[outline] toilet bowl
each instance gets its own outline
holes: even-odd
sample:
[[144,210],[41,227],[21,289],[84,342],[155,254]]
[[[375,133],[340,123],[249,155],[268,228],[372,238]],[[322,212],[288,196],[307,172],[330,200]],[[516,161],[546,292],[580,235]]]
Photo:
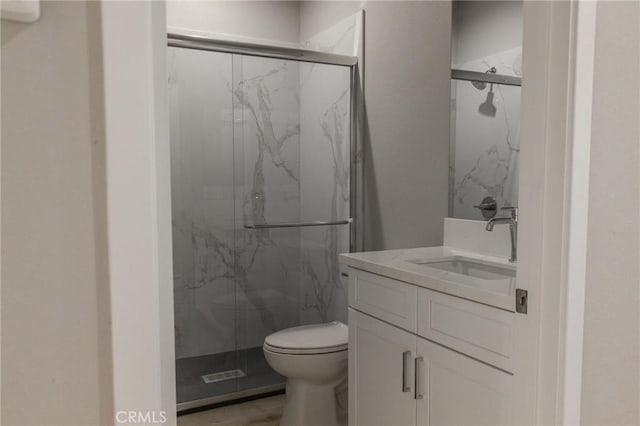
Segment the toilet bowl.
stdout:
[[345,381],[347,372],[348,327],[338,321],[325,324],[318,324],[289,328],[267,336],[263,348],[266,360],[275,371],[287,378],[286,389],[286,400],[280,426],[331,426],[340,425],[338,409],[336,403],[336,387]]

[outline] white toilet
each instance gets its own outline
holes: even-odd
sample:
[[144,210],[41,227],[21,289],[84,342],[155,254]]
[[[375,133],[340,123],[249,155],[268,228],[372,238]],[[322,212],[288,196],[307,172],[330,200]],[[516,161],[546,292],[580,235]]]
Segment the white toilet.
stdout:
[[338,425],[338,408],[336,404],[336,387],[347,379],[347,366],[348,326],[338,321],[325,324],[318,324],[295,327],[279,331],[266,337],[263,348],[266,360],[275,371],[287,378],[286,389],[286,401],[283,412],[281,426],[331,426]]

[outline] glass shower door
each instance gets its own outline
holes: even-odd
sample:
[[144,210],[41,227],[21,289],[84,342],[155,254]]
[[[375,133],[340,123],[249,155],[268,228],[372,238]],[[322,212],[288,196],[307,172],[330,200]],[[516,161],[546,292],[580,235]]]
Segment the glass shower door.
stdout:
[[168,53],[172,190],[172,207],[177,397],[179,404],[215,397],[237,391],[237,379],[233,379],[233,372],[244,369],[243,360],[237,354],[234,207],[233,160],[232,55],[228,54],[170,47]]
[[[271,369],[264,358],[262,347],[266,335],[291,326],[340,320],[346,323],[347,293],[338,262],[339,253],[349,251],[351,98],[349,67],[308,63],[173,47],[168,48],[170,119],[177,394],[179,410],[283,388],[285,379]],[[316,221],[338,223],[324,226],[303,226]]]
[[[265,362],[262,351],[263,339],[270,333],[293,326],[337,320],[346,321],[346,283],[342,281],[338,259],[339,253],[349,251],[350,173],[350,68],[237,55],[234,59],[234,137],[236,189],[235,204],[237,257],[236,272],[238,295],[237,325],[238,348],[246,357],[247,376],[257,378],[239,386],[267,386],[284,381]],[[342,223],[337,225],[305,226],[316,221]]]
[[285,379],[274,372],[267,364],[262,351],[265,336],[275,331],[298,324],[299,278],[299,228],[267,229],[251,229],[250,226],[275,222],[299,222],[299,184],[300,168],[298,66],[282,60],[234,55],[234,94],[235,208],[237,249],[236,254],[236,277],[237,299],[236,322],[239,353],[245,356],[248,380],[242,384],[244,389],[270,386],[283,383]]

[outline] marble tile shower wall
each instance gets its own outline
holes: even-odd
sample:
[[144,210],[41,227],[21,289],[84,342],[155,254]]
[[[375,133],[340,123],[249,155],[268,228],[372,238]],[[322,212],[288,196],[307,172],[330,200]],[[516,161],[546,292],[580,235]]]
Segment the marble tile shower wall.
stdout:
[[[346,319],[346,290],[340,276],[338,253],[348,251],[349,226],[252,230],[242,227],[247,223],[268,223],[342,219],[349,217],[349,70],[345,68],[171,48],[169,54],[171,124],[176,356],[182,358],[260,346],[265,336],[274,331],[302,323]],[[353,25],[342,23],[334,30],[323,33],[315,42],[326,44],[323,50],[336,49],[341,44],[353,46]]]
[[300,291],[299,281],[300,269],[299,228],[283,228],[256,230],[244,228],[244,224],[296,222],[300,221],[300,153],[301,149],[300,122],[299,64],[294,62],[251,57],[235,56],[236,83],[232,92],[236,121],[234,139],[236,154],[236,176],[241,175],[236,181],[236,237],[236,263],[235,276],[238,298],[236,302],[237,318],[237,348],[261,346],[266,335],[275,331],[298,324]]
[[[305,63],[301,68],[302,79],[301,92],[301,212],[303,221],[319,220],[334,221],[349,218],[350,189],[349,184],[349,74],[346,68],[319,69]],[[335,320],[346,322],[346,287],[340,275],[339,253],[349,251],[349,225],[332,226],[301,229],[301,288],[302,292],[301,321],[305,323],[325,322]]]
[[[485,196],[493,196],[501,207],[507,205],[517,205],[517,166],[519,150],[520,116],[520,86],[493,85],[494,98],[493,103],[497,110],[495,117],[483,116],[478,110],[479,106],[487,100],[487,94],[491,87],[488,83],[484,90],[478,90],[469,82],[452,80],[452,155],[450,161],[452,181],[450,191],[450,216],[457,218],[483,220],[480,212],[472,206],[480,203]],[[521,77],[521,48],[516,48],[462,64],[455,65],[456,68],[483,72],[492,67],[496,67],[498,74]]]
[[[301,213],[303,220],[341,220],[350,217],[350,73],[348,68],[310,64],[300,64],[301,114]],[[346,323],[347,309],[347,298],[346,283],[341,276],[338,255],[349,250],[349,226],[341,225],[301,229],[301,288],[302,292],[301,319],[303,324],[338,320]],[[349,55],[353,54],[355,38],[356,17],[349,17],[303,43],[304,48],[320,51]]]

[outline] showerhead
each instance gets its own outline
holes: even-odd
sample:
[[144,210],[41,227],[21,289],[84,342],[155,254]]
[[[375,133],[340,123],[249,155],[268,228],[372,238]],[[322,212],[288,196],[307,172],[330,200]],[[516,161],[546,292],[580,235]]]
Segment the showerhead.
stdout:
[[495,117],[497,112],[495,105],[493,103],[494,97],[493,88],[493,84],[491,84],[486,100],[479,106],[478,111],[480,114],[491,117]]
[[[486,87],[486,82],[480,81],[471,81],[472,85],[477,89],[480,90],[484,90]],[[485,72],[495,74],[497,71],[498,70],[494,67],[492,67]]]
[[477,81],[473,81],[471,82],[474,87],[479,90],[483,90],[486,88],[486,84],[485,82]]

